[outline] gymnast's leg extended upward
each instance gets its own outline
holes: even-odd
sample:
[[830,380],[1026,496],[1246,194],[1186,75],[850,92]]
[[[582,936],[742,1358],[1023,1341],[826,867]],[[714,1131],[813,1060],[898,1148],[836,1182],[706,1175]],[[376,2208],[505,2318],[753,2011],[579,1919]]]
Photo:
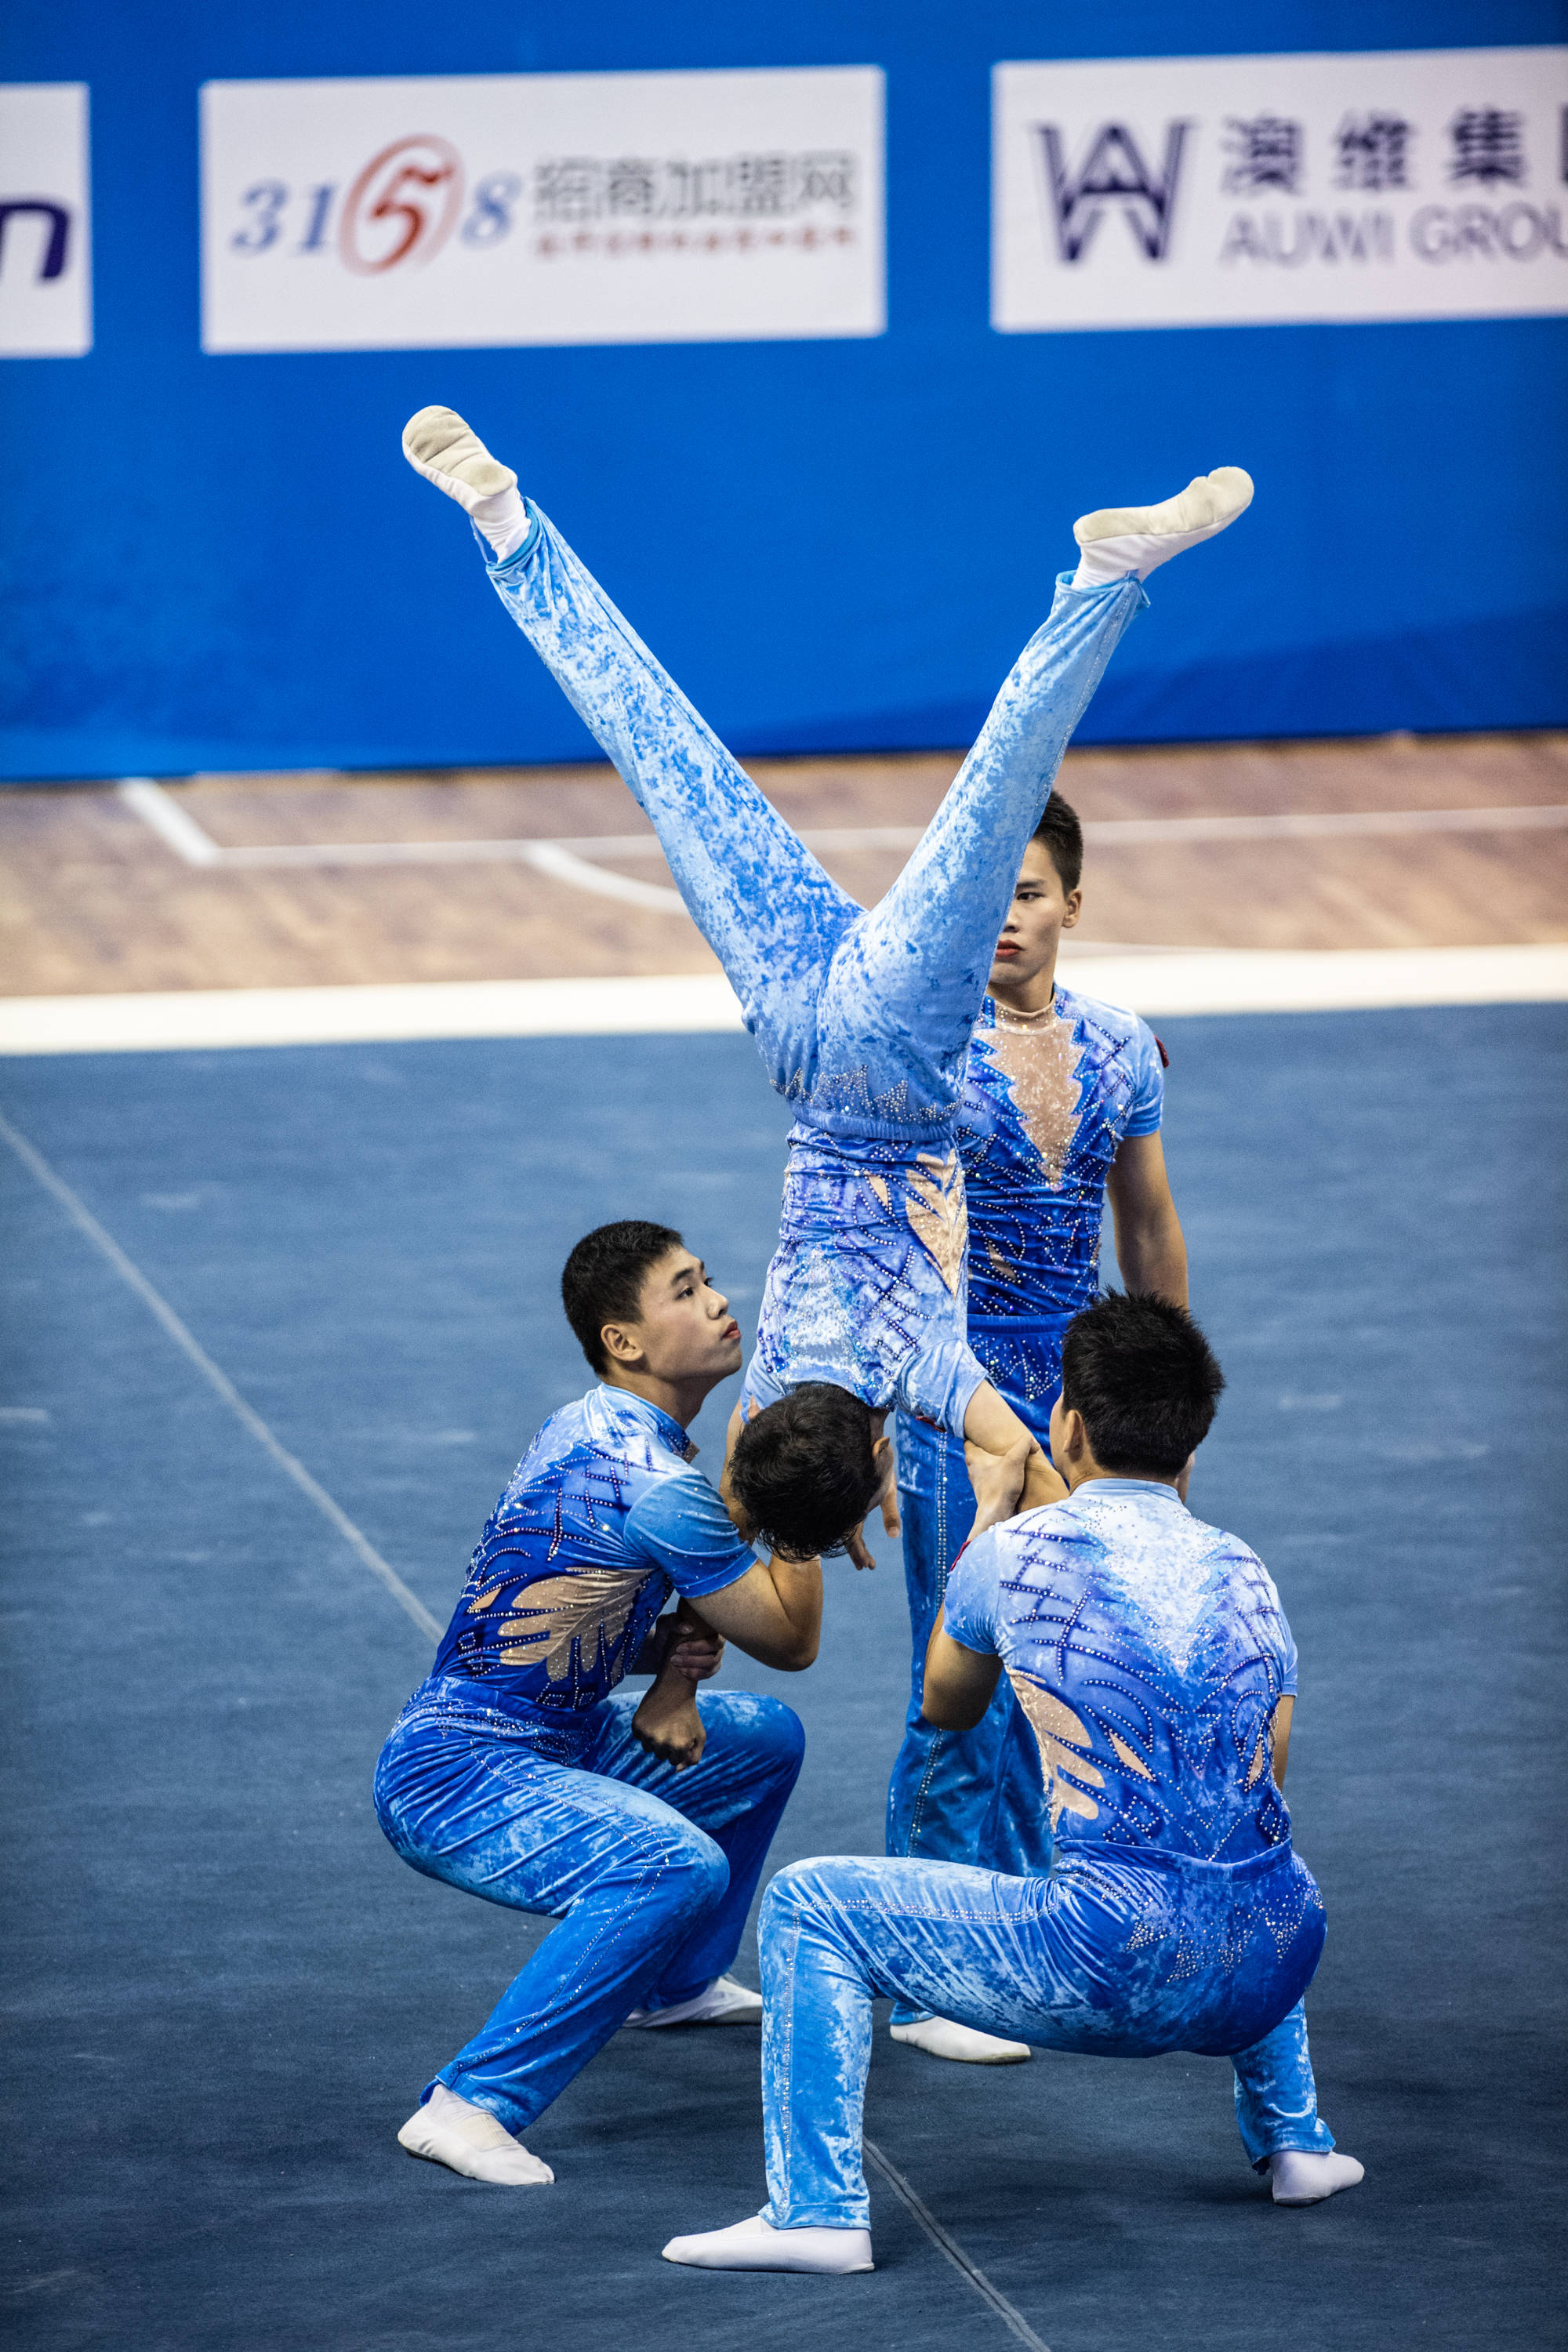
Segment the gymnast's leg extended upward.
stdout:
[[[1041,1503],[1060,1491],[1042,1453],[969,1350],[964,1331],[963,1195],[952,1124],[969,1043],[1019,862],[1071,735],[1118,641],[1145,600],[1140,580],[1168,557],[1226,527],[1252,496],[1247,475],[1224,467],[1159,508],[1106,509],[1077,526],[1082,559],[1005,684],[973,749],[897,883],[869,912],[838,887],[713,734],[548,521],[451,410],[422,410],[404,434],[409,462],[468,510],[489,548],[495,588],[652,821],[688,908],[724,967],[774,1086],[796,1109],[779,1245],[770,1270],[745,1395],[763,1410],[735,1431],[731,1481],[757,1533],[797,1556],[848,1542],[883,1481],[874,1416],[896,1406],[994,1453],[1032,1447],[1027,1499]],[[836,1481],[829,1527],[818,1486],[801,1476],[798,1424],[810,1422],[818,1460],[824,1424],[837,1420],[839,1448],[857,1466],[861,1507],[847,1519]]]

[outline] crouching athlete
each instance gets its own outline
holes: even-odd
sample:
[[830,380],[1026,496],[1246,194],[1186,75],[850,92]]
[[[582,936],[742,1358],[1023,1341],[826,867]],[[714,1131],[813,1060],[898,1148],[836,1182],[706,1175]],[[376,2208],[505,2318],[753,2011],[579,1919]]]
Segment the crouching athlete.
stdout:
[[1188,1514],[1176,1485],[1212,1419],[1223,1377],[1203,1335],[1177,1305],[1145,1295],[1102,1298],[1069,1326],[1049,1437],[1063,1497],[1015,1517],[1025,1449],[1005,1468],[975,1468],[976,1534],[953,1569],[928,1653],[924,1706],[929,1720],[960,1729],[979,1721],[1004,1670],[1033,1733],[1055,1847],[1049,1871],[1014,1875],[938,1860],[831,1858],[799,1862],[773,1879],[761,1916],[767,2208],[748,2221],[668,2243],[667,2259],[700,2267],[846,2273],[872,2267],[860,2131],[875,1995],[948,2011],[962,2025],[1055,2049],[1131,2058],[1182,2050],[1231,2058],[1243,2147],[1281,2205],[1317,2203],[1363,2179],[1319,2117],[1301,2002],[1323,1947],[1324,1912],[1317,1884],[1293,1850],[1282,1786],[1296,1689],[1296,1650],[1272,1581],[1245,1544]]
[[[668,1227],[632,1221],[598,1228],[574,1248],[562,1277],[565,1311],[601,1384],[545,1421],[489,1518],[429,1677],[412,1696],[382,1751],[374,1790],[380,1823],[394,1847],[414,1868],[494,1902],[560,1920],[475,2034],[437,2073],[397,2137],[408,2152],[497,2186],[550,2183],[554,2174],[520,2138],[617,2029],[755,2020],[761,1999],[727,1977],[773,1833],[800,1769],[804,1738],[796,1715],[775,1699],[742,1691],[695,1693],[717,1668],[724,1637],[771,1668],[802,1670],[816,1657],[821,1613],[820,1560],[755,1556],[743,1511],[693,1468],[687,1429],[712,1389],[742,1369],[742,1333],[701,1264]],[[626,1675],[655,1675],[642,1703],[616,1687]]]

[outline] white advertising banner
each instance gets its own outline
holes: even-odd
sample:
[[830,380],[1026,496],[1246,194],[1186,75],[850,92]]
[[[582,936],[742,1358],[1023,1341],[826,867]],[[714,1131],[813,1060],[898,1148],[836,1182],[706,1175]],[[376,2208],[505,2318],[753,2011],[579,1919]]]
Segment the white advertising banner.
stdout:
[[726,341],[879,335],[885,327],[883,77],[877,68],[212,82],[201,89],[203,347],[209,352]]
[[89,157],[89,95],[86,84],[0,84],[0,357],[82,356],[92,345]]
[[1549,314],[1568,310],[1568,47],[1518,48],[1000,64],[994,71],[993,325],[1004,331]]

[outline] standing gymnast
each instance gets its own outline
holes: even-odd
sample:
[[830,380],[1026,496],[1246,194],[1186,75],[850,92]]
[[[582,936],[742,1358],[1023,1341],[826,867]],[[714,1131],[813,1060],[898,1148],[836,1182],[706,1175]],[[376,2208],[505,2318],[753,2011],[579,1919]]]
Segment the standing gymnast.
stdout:
[[[1029,1429],[1044,1442],[1060,1382],[1063,1332],[1097,1295],[1101,1222],[1110,1194],[1121,1277],[1129,1288],[1187,1304],[1186,1254],[1160,1142],[1163,1049],[1138,1016],[1062,985],[1055,975],[1061,936],[1080,915],[1083,835],[1076,812],[1054,793],[1026,850],[972,1044],[956,1128],[968,1206],[969,1339],[993,1383]],[[909,1416],[899,1423],[898,1475],[912,1637],[911,1687],[905,1733],[889,1787],[887,1853],[973,1863],[1011,1872],[1048,1866],[1050,1845],[1033,1740],[1005,1679],[978,1726],[961,1731],[927,1722],[921,1702],[926,1650],[952,1564],[967,1538],[975,1507],[961,1445],[946,1433]],[[1028,2045],[977,2032],[940,2013],[921,2016],[900,2003],[891,2017],[891,2037],[945,2059],[981,2063],[1022,2063]]]
[[[730,1476],[752,1532],[783,1555],[807,1558],[849,1545],[888,1477],[877,1416],[894,1405],[998,1457],[1030,1435],[966,1344],[964,1189],[953,1129],[967,1050],[1019,863],[1070,738],[1155,566],[1234,521],[1253,495],[1245,472],[1224,467],[1159,507],[1098,511],[1075,526],[1081,561],[1003,688],[979,739],[898,882],[870,912],[837,887],[703,722],[547,520],[454,411],[432,406],[413,417],[403,436],[409,463],[464,508],[490,551],[490,575],[504,603],[649,816],[688,908],[726,971],[774,1086],[796,1109],[781,1224],[742,1396],[763,1409],[736,1430]],[[1062,1488],[1032,1439],[1024,1499],[1044,1503]]]

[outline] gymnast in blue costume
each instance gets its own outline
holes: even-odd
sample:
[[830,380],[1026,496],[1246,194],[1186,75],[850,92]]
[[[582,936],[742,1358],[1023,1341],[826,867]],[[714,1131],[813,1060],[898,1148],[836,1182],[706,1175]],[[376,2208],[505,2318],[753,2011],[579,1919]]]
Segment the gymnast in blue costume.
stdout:
[[[767,1277],[755,1348],[737,1412],[730,1477],[753,1532],[796,1558],[859,1546],[858,1524],[890,1482],[879,1417],[892,1408],[1000,1456],[1028,1432],[986,1376],[966,1339],[964,1188],[955,1128],[970,1041],[1019,865],[1066,748],[1120,637],[1146,600],[1140,580],[1154,565],[1227,526],[1252,497],[1247,475],[1224,467],[1159,508],[1104,510],[1076,526],[1081,560],[1003,687],[980,737],[902,874],[879,907],[866,911],[835,884],[704,723],[549,522],[453,411],[427,407],[405,428],[404,450],[414,467],[464,507],[487,546],[496,591],[651,819],[688,909],[722,964],[774,1086],[795,1110],[778,1244]],[[1025,1499],[1042,1500],[1052,1489],[1037,1444],[1029,1461]]]
[[[489,1900],[560,1920],[470,2040],[437,2073],[397,2137],[406,2151],[494,2186],[549,2184],[552,2170],[518,2137],[621,2026],[721,2025],[757,2018],[760,1999],[728,1977],[770,1842],[800,1769],[804,1742],[796,1716],[774,1698],[737,1691],[693,1696],[717,1667],[724,1634],[772,1667],[798,1671],[816,1656],[821,1602],[820,1564],[757,1559],[725,1497],[692,1465],[687,1428],[713,1388],[741,1370],[742,1339],[725,1299],[676,1232],[633,1220],[596,1229],[574,1249],[563,1276],[563,1304],[600,1384],[545,1421],[487,1524],[429,1676],[411,1698],[381,1752],[374,1794],[384,1833],[413,1868]],[[656,1677],[641,1702],[618,1686],[629,1674]]]
[[873,2267],[860,2140],[873,1999],[880,1993],[928,2010],[942,2002],[966,2026],[1061,2050],[1128,2058],[1183,2051],[1231,2057],[1244,2148],[1281,2204],[1315,2204],[1363,2178],[1319,2119],[1300,2003],[1324,1942],[1323,1904],[1312,1875],[1294,1853],[1282,1789],[1295,1696],[1296,1650],[1271,1580],[1245,1544],[1188,1515],[1176,1486],[1211,1421],[1223,1380],[1207,1343],[1182,1307],[1144,1294],[1104,1297],[1070,1327],[1049,1436],[1066,1491],[1059,1501],[1014,1517],[1024,1455],[976,1471],[977,1529],[952,1574],[927,1659],[927,1719],[957,1728],[978,1721],[1004,1672],[1031,1727],[1056,1850],[1049,1872],[1009,1874],[944,1861],[843,1858],[799,1862],[773,1879],[761,1913],[767,2207],[748,2221],[669,2242],[666,2258],[696,2267],[847,2273]]
[[[1083,833],[1075,811],[1055,792],[1026,850],[972,1044],[957,1130],[968,1205],[969,1340],[996,1389],[1042,1443],[1059,1386],[1063,1331],[1098,1293],[1101,1223],[1108,1195],[1114,1213],[1118,1260],[1125,1286],[1187,1304],[1186,1254],[1161,1146],[1164,1054],[1147,1024],[1133,1013],[1063,985],[1056,974],[1060,942],[1082,912]],[[981,1723],[964,1733],[928,1724],[921,1709],[926,1651],[952,1566],[967,1538],[975,1508],[962,1447],[944,1432],[906,1416],[898,1429],[899,1494],[912,1636],[911,1688],[905,1731],[889,1787],[887,1853],[969,1862],[1010,1872],[1048,1867],[1051,1845],[1032,1736],[1005,1679]],[[944,2059],[981,2063],[1023,2063],[1028,2046],[976,2033],[939,2013],[923,2018],[896,2006],[891,2036]]]

